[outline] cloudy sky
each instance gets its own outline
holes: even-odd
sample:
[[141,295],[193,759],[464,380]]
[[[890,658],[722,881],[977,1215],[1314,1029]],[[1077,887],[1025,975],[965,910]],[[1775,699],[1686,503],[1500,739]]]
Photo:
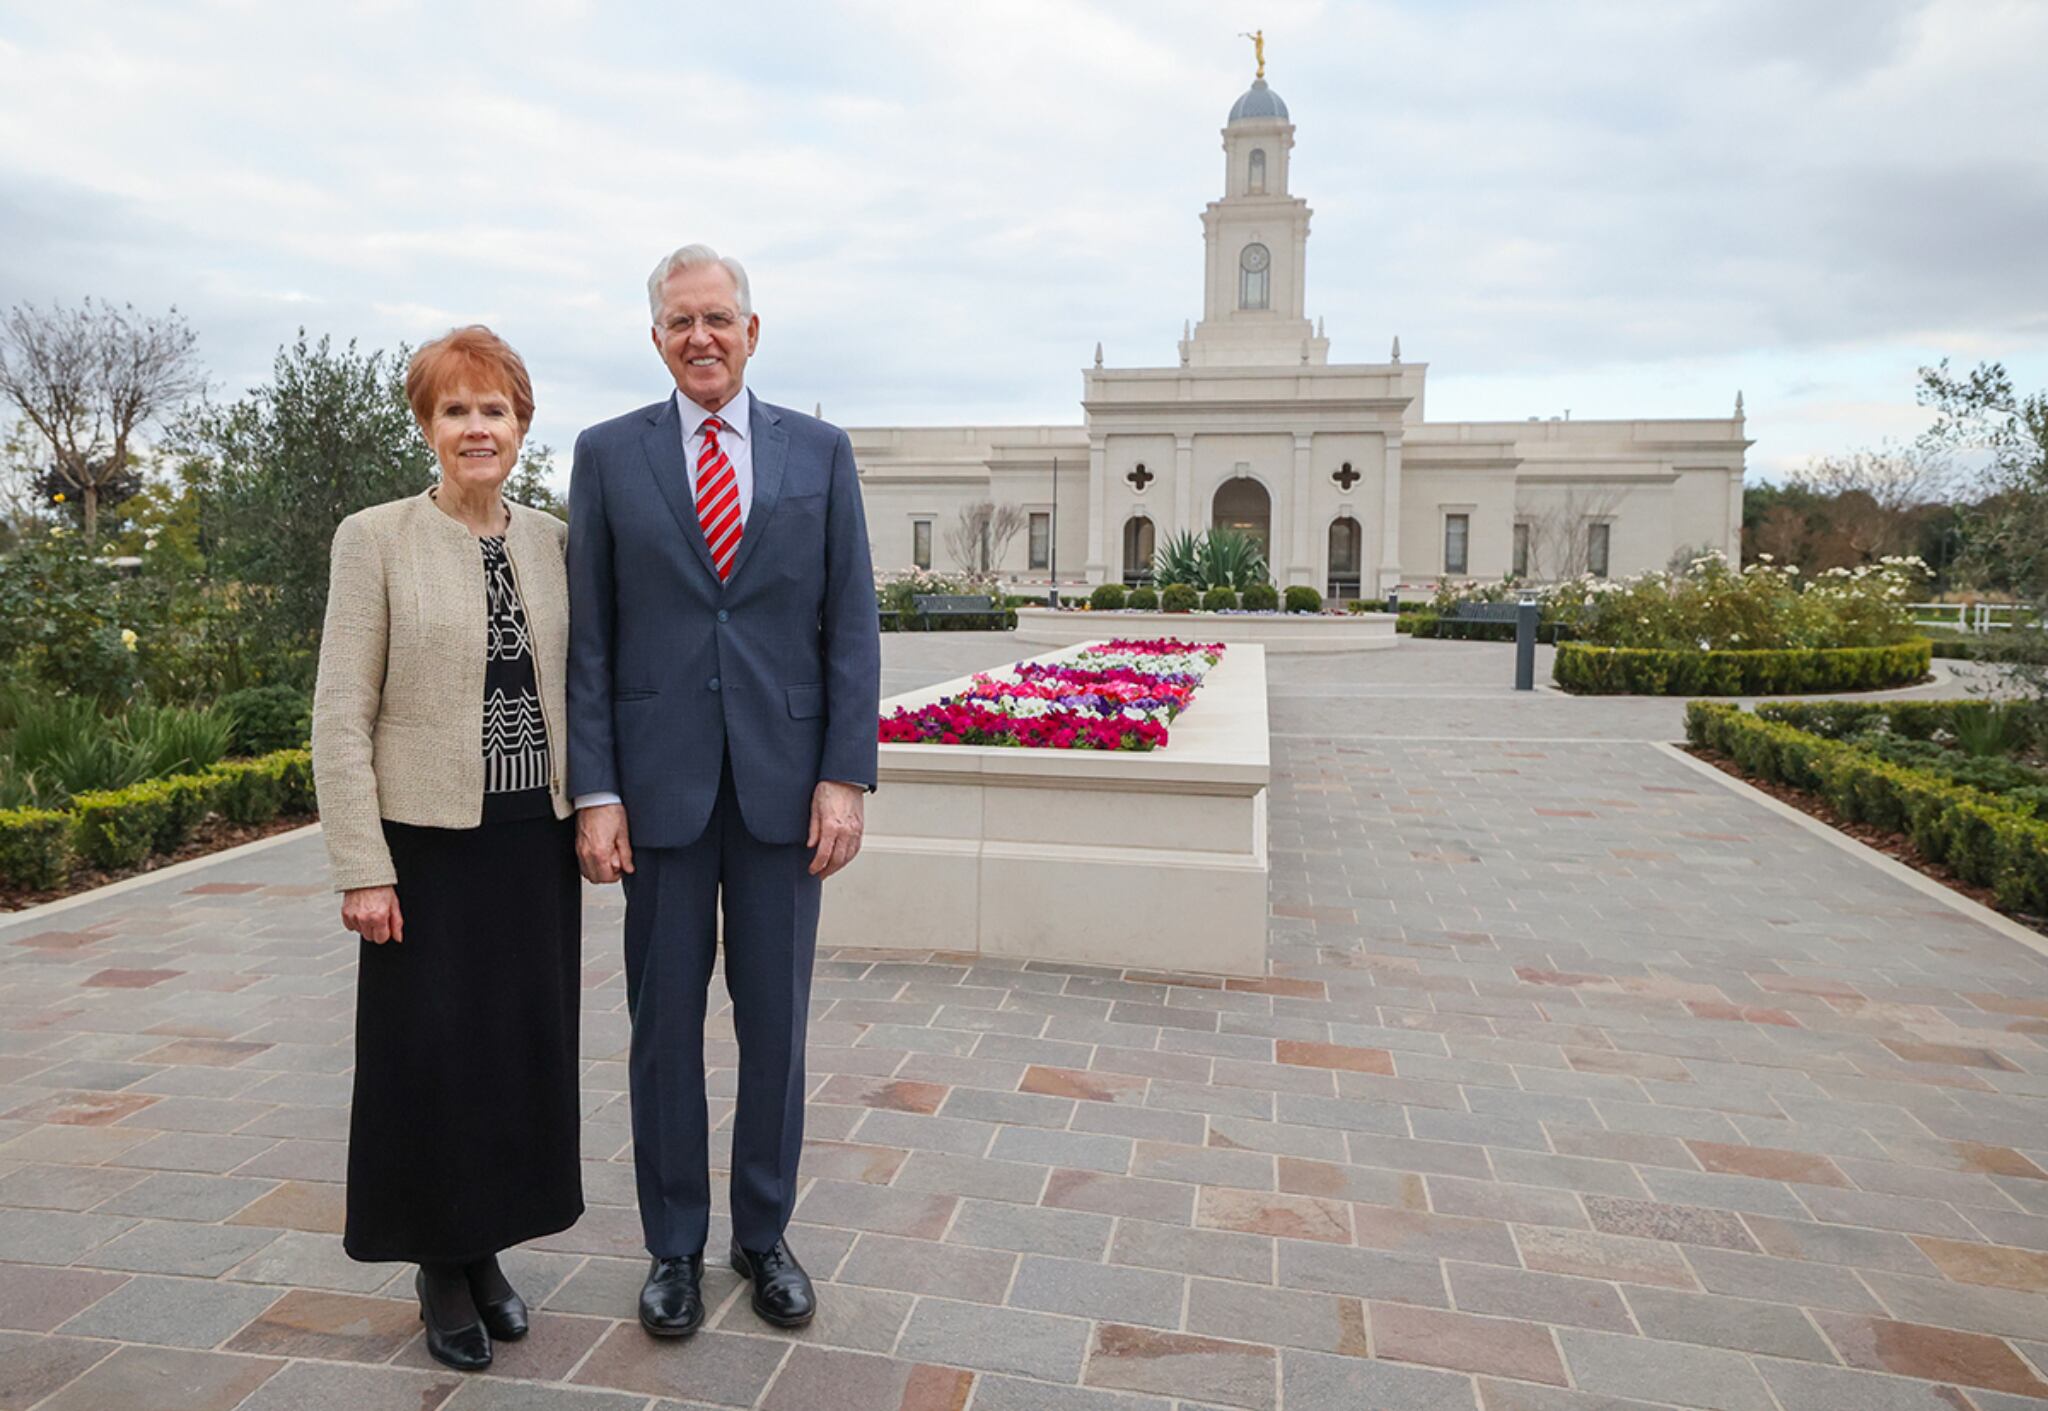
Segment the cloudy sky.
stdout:
[[2048,5],[2036,0],[1230,0],[858,0],[727,5],[580,0],[284,5],[258,0],[0,0],[0,304],[99,296],[188,314],[220,397],[245,392],[299,326],[381,347],[487,321],[527,354],[541,405],[534,435],[565,451],[580,426],[662,395],[665,376],[647,342],[643,279],[663,249],[702,239],[748,262],[764,337],[748,380],[765,396],[850,424],[1079,420],[1080,371],[1099,339],[1113,365],[1170,364],[1183,318],[1200,316],[1200,207],[1221,191],[1220,124],[1250,75],[1249,27],[1267,32],[1269,79],[1298,123],[1292,182],[1313,207],[1307,311],[1325,318],[1335,361],[1380,361],[1397,333],[1409,361],[1429,361],[1432,418],[1720,415],[1745,391],[1756,473],[1916,433],[1914,368],[1938,357],[2004,359],[2027,387],[2048,385],[2048,84]]

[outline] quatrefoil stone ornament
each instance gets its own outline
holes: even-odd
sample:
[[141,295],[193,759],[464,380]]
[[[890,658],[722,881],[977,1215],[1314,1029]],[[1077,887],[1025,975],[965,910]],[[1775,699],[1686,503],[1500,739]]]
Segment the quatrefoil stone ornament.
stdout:
[[1362,475],[1354,470],[1350,463],[1345,462],[1340,469],[1332,474],[1331,478],[1344,492],[1349,492],[1358,481],[1362,479]]
[[1157,476],[1148,470],[1143,463],[1139,463],[1125,478],[1133,487],[1135,491],[1142,493]]

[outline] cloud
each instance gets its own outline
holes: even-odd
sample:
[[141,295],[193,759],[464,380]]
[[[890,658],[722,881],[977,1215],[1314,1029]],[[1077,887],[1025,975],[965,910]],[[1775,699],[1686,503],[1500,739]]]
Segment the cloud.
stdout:
[[[521,346],[537,376],[539,438],[565,447],[581,425],[661,394],[640,285],[661,250],[702,238],[748,261],[765,325],[753,382],[764,394],[853,423],[1078,420],[1079,372],[1099,338],[1113,363],[1169,363],[1182,319],[1201,315],[1199,211],[1221,188],[1219,126],[1250,68],[1241,7],[1218,0],[761,3],[741,11],[561,0],[328,7],[79,0],[0,17],[0,302],[99,295],[185,309],[225,392],[256,382],[297,326],[386,347],[482,318]],[[1758,464],[1877,441],[1911,415],[1913,369],[1943,354],[2005,358],[2030,386],[2048,382],[2048,276],[2033,249],[2048,220],[2048,111],[2032,57],[2048,49],[2048,7],[1995,0],[1543,0],[1445,5],[1268,0],[1268,73],[1298,122],[1292,181],[1315,209],[1307,295],[1342,360],[1379,360],[1396,332],[1411,360],[1430,362],[1433,416],[1718,414],[1745,387]]]

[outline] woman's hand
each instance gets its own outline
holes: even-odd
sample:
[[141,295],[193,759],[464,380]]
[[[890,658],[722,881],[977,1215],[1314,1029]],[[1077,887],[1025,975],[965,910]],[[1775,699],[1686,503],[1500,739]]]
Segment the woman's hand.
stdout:
[[399,901],[395,888],[390,885],[349,889],[343,893],[342,921],[345,928],[359,934],[372,944],[383,944],[388,940],[402,943],[403,920]]

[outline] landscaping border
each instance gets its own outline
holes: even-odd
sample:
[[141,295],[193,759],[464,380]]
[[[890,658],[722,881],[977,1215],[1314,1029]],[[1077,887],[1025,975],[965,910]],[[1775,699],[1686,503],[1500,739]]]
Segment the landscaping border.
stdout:
[[1991,888],[2002,908],[2048,917],[2048,821],[1991,793],[1878,758],[1854,746],[1742,711],[1737,705],[1695,700],[1686,709],[1688,743],[1727,755],[1748,775],[1822,797],[1846,819],[1908,836],[1924,857],[1948,867],[1964,882]]
[[1608,647],[1575,642],[1559,643],[1554,657],[1553,678],[1563,690],[1575,694],[1738,696],[1887,689],[1919,683],[1930,675],[1931,643],[1924,638],[1884,646],[1816,649],[1694,650]]
[[315,803],[310,751],[290,748],[252,759],[224,761],[203,771],[144,781],[122,789],[79,794],[69,810],[0,809],[0,887],[45,890],[62,886],[78,865],[118,872],[178,850],[202,820],[216,814],[236,825],[264,825],[278,818],[313,814]]

